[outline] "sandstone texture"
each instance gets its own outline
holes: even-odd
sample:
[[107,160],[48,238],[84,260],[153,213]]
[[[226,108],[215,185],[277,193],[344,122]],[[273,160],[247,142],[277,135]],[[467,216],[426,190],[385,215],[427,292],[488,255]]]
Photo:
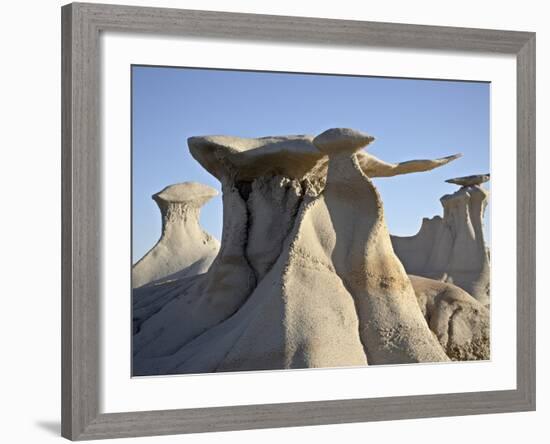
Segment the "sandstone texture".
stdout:
[[409,275],[412,284],[421,310],[430,328],[436,336],[448,356],[453,360],[490,360],[490,312],[486,307],[462,289],[454,285],[418,276]]
[[222,183],[224,211],[222,242],[217,255],[206,274],[183,276],[134,290],[134,308],[133,375],[147,375],[350,366],[447,361],[454,359],[485,359],[488,334],[484,327],[489,312],[477,301],[457,287],[427,279],[419,283],[410,277],[393,248],[384,217],[383,202],[370,178],[425,171],[444,165],[459,156],[451,156],[433,160],[417,160],[394,164],[386,163],[361,150],[375,139],[359,131],[337,127],[315,137],[304,135],[250,139],[222,136],[191,137],[188,142],[193,157]]
[[477,175],[464,178],[449,179],[450,183],[463,184],[459,190],[452,194],[443,196],[440,200],[444,210],[443,217],[424,218],[420,230],[416,235],[408,237],[392,236],[392,242],[395,251],[408,273],[451,283],[463,289],[486,306],[490,303],[490,263],[489,252],[484,239],[483,226],[483,218],[489,194],[479,183],[489,180],[489,175]]
[[200,227],[199,220],[201,207],[209,200],[218,194],[214,188],[196,182],[188,182],[169,186],[152,196],[160,209],[162,220],[162,233],[158,242],[132,267],[132,287],[136,288],[159,281],[200,274],[206,272],[217,254],[219,247],[219,242]]

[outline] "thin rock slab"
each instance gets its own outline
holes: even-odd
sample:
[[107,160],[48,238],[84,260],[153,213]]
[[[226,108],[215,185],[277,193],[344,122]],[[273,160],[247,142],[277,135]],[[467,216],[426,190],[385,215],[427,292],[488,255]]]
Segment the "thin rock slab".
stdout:
[[489,173],[485,174],[482,174],[465,176],[461,177],[453,178],[447,180],[444,182],[455,184],[463,187],[480,185],[485,182],[489,181],[490,177]]
[[[256,138],[246,138],[230,136],[196,136],[188,139],[190,153],[205,169],[219,179],[223,177],[232,177],[235,182],[249,182],[259,177],[280,176],[301,181],[307,180],[313,183],[324,182],[326,178],[328,163],[327,153],[322,149],[343,144],[359,147],[356,155],[360,167],[368,177],[390,177],[403,174],[428,171],[442,166],[461,157],[463,154],[456,154],[438,159],[418,159],[397,163],[386,162],[367,152],[359,150],[374,141],[374,137],[356,130],[345,128],[334,128],[323,133],[316,137],[309,135],[296,135]],[[314,140],[319,145],[320,149],[315,146]]]

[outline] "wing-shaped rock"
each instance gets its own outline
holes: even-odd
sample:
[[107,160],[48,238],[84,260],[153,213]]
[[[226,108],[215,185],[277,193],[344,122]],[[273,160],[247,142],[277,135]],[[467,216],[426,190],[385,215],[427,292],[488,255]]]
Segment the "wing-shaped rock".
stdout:
[[[327,172],[328,159],[325,150],[352,146],[359,150],[367,146],[374,141],[374,137],[362,132],[346,128],[332,128],[315,137],[308,135],[297,135],[257,138],[246,138],[227,136],[201,136],[188,138],[188,142],[191,154],[204,168],[216,177],[233,177],[235,181],[251,181],[258,177],[278,175],[291,179],[318,181],[324,182]],[[428,171],[442,166],[460,157],[461,153],[434,160],[412,160],[399,163],[390,163],[383,161],[364,151],[358,151],[356,155],[361,168],[368,177],[388,177],[403,174]]]

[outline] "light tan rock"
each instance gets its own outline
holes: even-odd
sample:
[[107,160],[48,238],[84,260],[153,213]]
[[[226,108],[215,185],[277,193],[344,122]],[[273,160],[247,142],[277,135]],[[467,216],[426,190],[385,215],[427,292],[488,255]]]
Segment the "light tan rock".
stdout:
[[146,338],[142,335],[138,335],[142,328],[143,323],[147,321],[162,310],[163,308],[180,299],[182,294],[184,294],[204,276],[204,274],[196,274],[190,276],[158,281],[149,285],[145,285],[138,288],[134,288],[132,292],[132,320],[133,342],[133,353],[142,348]]
[[462,289],[454,285],[447,283],[413,275],[409,275],[412,284],[421,310],[430,328],[434,333],[448,356],[453,360],[490,360],[490,313],[488,309]]
[[[324,151],[335,144],[360,149],[375,141],[373,136],[351,129],[345,128],[333,128],[322,133],[315,138],[319,149],[313,144],[314,135],[297,135],[257,138],[246,138],[227,136],[197,136],[188,139],[189,148],[192,155],[205,169],[218,178],[232,176],[235,181],[251,181],[258,177],[278,175],[289,179],[306,180],[313,182],[326,180],[328,157]],[[462,156],[458,154],[434,160],[414,160],[397,163],[390,163],[383,161],[364,151],[358,151],[356,155],[362,170],[369,177],[389,177],[397,175],[428,171],[446,164]]]
[[393,247],[408,273],[452,283],[462,288],[484,305],[490,304],[490,262],[483,231],[483,217],[489,193],[479,185],[470,185],[461,187],[457,192],[442,197],[441,202],[444,209],[443,217],[436,216],[431,219],[425,218],[419,231],[416,235],[408,237],[392,236]]
[[446,180],[446,182],[462,186],[469,186],[480,185],[486,182],[490,179],[490,174],[480,174],[478,175],[473,175],[454,178]]
[[447,361],[447,357],[428,327],[419,308],[413,288],[403,267],[393,252],[380,196],[370,179],[364,174],[351,145],[347,152],[339,148],[329,154],[330,159],[326,187],[319,199],[315,202],[318,215],[312,212],[311,217],[318,226],[324,220],[332,230],[320,229],[320,233],[326,233],[321,242],[330,253],[331,260],[336,272],[354,299],[359,321],[359,332],[369,364],[385,364]]
[[256,138],[246,138],[227,136],[213,136],[189,137],[188,142],[190,153],[206,170],[219,179],[223,177],[232,177],[236,182],[243,181],[251,181],[258,177],[279,175],[291,179],[301,180],[319,165],[324,163],[323,156],[311,143],[312,136],[302,135]]
[[[197,279],[184,291],[177,293],[177,297],[173,297],[154,314],[141,322],[139,328],[133,339],[134,370],[140,373],[141,365],[151,359],[172,354],[188,342],[234,314],[241,306],[256,286],[255,276],[246,256],[247,224],[247,213],[246,204],[235,184],[223,179],[222,187],[224,209],[223,216],[223,229],[221,247],[208,272]],[[158,291],[165,291],[166,285],[158,289],[151,289],[152,294],[147,298],[153,298]]]
[[[351,366],[373,364],[446,361],[448,357],[425,321],[406,273],[393,251],[385,223],[380,198],[364,170],[389,175],[428,170],[442,165],[453,159],[397,164],[388,164],[358,150],[370,142],[373,137],[348,129],[334,129],[315,138],[325,153],[317,149],[312,136],[296,136],[247,139],[213,136],[189,138],[191,155],[222,182],[224,205],[224,227],[220,252],[208,272],[191,280],[162,284],[156,287],[164,302],[161,307],[150,302],[139,306],[140,318],[134,337],[134,375],[297,368]],[[158,300],[151,294],[142,301]]]
[[347,128],[332,128],[316,136],[312,141],[313,145],[322,153],[326,155],[333,155],[339,153],[353,153],[368,145],[374,141],[374,137],[359,131]]
[[169,186],[152,196],[159,207],[162,218],[162,233],[160,238],[151,250],[146,253],[132,268],[132,287],[136,288],[156,281],[189,276],[206,272],[217,254],[219,247],[219,242],[201,228],[199,221],[201,207],[209,200],[218,194],[215,189],[193,181]]

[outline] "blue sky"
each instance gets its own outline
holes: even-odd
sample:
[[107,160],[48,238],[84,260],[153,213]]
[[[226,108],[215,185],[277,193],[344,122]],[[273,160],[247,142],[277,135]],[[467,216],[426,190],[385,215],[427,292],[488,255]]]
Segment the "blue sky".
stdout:
[[[364,131],[377,138],[367,151],[386,161],[397,162],[417,158],[434,158],[462,152],[464,157],[444,167],[428,172],[375,180],[383,199],[387,223],[392,234],[411,235],[418,231],[422,218],[443,213],[439,200],[442,195],[454,192],[458,186],[444,183],[445,178],[489,172],[490,158],[490,87],[489,83],[277,73],[134,66],[132,71],[133,131],[133,215],[133,261],[137,260],[153,246],[160,236],[161,223],[159,210],[150,196],[168,185],[186,181],[197,181],[220,189],[219,182],[201,167],[190,155],[186,141],[189,136],[219,134],[249,137],[295,134],[317,134],[331,127],[349,127]],[[203,228],[221,240],[222,203],[219,195],[204,206],[201,217]],[[488,210],[485,220],[488,237],[489,214]]]

